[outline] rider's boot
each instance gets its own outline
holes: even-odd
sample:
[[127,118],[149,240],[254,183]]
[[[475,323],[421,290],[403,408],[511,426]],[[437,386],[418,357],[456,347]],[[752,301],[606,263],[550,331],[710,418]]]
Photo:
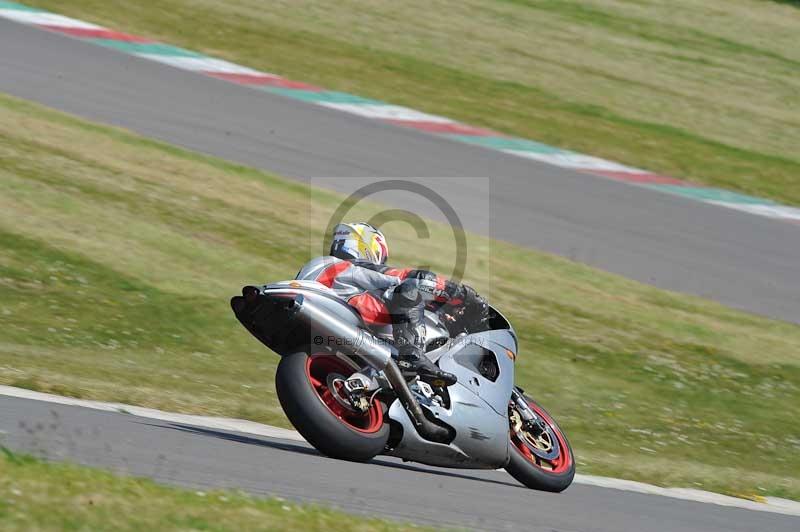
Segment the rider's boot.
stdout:
[[397,363],[404,377],[409,380],[419,375],[420,379],[435,386],[449,386],[457,382],[456,376],[451,373],[443,371],[430,360],[424,353],[423,347],[425,343],[424,308],[424,303],[418,293],[416,286],[412,283],[403,283],[394,290],[389,306],[393,327],[393,336],[399,353]]
[[420,379],[434,386],[445,387],[457,383],[457,377],[453,374],[442,370],[437,366],[418,348],[409,346],[400,349],[397,363],[403,375],[406,380],[411,380],[418,375]]

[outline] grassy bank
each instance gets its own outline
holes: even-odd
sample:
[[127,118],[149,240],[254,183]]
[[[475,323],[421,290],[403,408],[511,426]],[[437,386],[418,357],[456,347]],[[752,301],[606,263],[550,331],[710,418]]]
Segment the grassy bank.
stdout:
[[[239,327],[228,307],[228,298],[244,284],[291,278],[301,263],[318,251],[322,231],[340,199],[337,195],[66,116],[16,99],[0,96],[0,382],[81,397],[116,401],[185,412],[239,417],[287,426],[274,394],[273,379],[277,359]],[[669,485],[683,485],[740,494],[771,494],[800,498],[800,421],[795,413],[800,382],[800,327],[745,314],[696,298],[668,293],[545,254],[470,235],[467,279],[507,313],[520,334],[522,349],[518,364],[519,382],[552,410],[574,442],[581,472],[618,476]],[[392,224],[388,229],[396,264],[419,264],[422,260],[448,272],[449,229],[433,225],[430,240],[418,241],[405,224]],[[374,207],[360,205],[365,218]]]
[[800,23],[800,12],[792,5],[756,0],[678,0],[673,2],[606,0],[575,1],[527,0],[408,1],[318,0],[311,2],[240,0],[153,0],[146,9],[125,0],[29,0],[29,4],[149,36],[301,80],[447,115],[471,123],[704,183],[800,205],[800,106],[796,105],[800,88],[800,49],[796,46]]
[[228,491],[192,491],[162,486],[148,480],[119,476],[90,468],[64,464],[49,464],[3,450],[0,456],[0,521],[5,532],[84,530],[88,531],[179,530],[239,531],[244,530],[297,530],[312,531],[343,530],[355,532],[379,532],[425,530],[419,527],[405,526],[376,519],[362,519],[324,508],[300,505],[277,499],[258,499]]

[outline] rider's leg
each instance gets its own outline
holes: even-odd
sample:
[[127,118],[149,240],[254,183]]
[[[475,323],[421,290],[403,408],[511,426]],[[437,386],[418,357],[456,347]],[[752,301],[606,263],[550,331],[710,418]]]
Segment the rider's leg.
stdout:
[[422,380],[440,386],[448,386],[455,383],[457,379],[453,374],[443,371],[430,360],[424,353],[425,336],[424,313],[424,303],[413,280],[400,284],[394,289],[388,302],[388,306],[392,321],[392,330],[395,343],[398,349],[398,365],[406,378],[412,378],[418,374]]

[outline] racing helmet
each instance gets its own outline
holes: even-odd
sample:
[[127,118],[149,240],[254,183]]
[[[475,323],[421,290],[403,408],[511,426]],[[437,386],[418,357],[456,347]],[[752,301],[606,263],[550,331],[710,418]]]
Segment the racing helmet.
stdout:
[[385,264],[388,258],[388,246],[385,238],[381,231],[368,223],[358,222],[356,223],[340,223],[334,228],[330,251],[330,255],[345,260],[355,259],[368,261],[375,264]]

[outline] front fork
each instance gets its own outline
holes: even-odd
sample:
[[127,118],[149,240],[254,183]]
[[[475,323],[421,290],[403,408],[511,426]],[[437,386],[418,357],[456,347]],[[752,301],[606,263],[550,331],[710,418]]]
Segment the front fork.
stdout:
[[522,389],[515,386],[512,392],[511,399],[524,425],[537,436],[546,430],[546,426],[543,421],[530,407],[524,397]]

